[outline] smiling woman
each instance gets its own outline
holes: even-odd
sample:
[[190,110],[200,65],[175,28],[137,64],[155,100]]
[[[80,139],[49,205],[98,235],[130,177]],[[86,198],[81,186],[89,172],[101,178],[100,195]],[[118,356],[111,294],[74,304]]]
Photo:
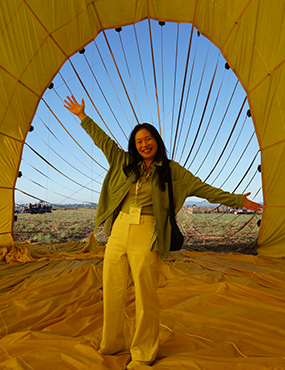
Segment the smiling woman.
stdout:
[[[250,201],[243,194],[231,194],[204,183],[176,162],[167,159],[165,146],[157,130],[150,124],[136,125],[130,136],[128,153],[121,149],[93,120],[86,116],[84,100],[79,104],[72,95],[64,100],[65,108],[81,119],[81,125],[92,138],[96,146],[102,150],[110,166],[104,181],[98,206],[95,223],[95,231],[100,224],[105,222],[104,228],[110,235],[106,248],[103,267],[103,293],[104,315],[103,336],[99,353],[106,355],[115,354],[125,349],[124,324],[124,309],[127,299],[126,292],[129,272],[131,271],[134,280],[136,296],[136,332],[130,348],[132,360],[126,368],[131,369],[141,364],[151,365],[155,360],[159,344],[159,305],[157,293],[161,260],[169,256],[172,228],[169,197],[165,184],[167,173],[171,173],[170,185],[173,189],[173,213],[177,214],[188,196],[204,197],[211,202],[218,202],[230,206],[251,206],[251,209],[261,210],[261,206],[257,203]],[[112,185],[116,181],[116,188]]]
[[152,135],[147,129],[143,128],[142,128],[136,133],[135,138],[136,147],[138,152],[138,153],[143,159],[146,166],[146,171],[149,171],[151,165],[155,158],[157,152],[158,146],[158,145],[155,139]]

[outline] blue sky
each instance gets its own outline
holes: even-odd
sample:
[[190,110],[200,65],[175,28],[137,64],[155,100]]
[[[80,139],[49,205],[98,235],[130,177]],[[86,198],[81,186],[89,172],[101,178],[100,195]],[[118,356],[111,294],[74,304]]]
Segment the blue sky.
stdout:
[[[95,41],[85,47],[85,55],[78,53],[65,63],[59,73],[54,79],[54,88],[46,90],[33,121],[34,131],[28,134],[26,141],[29,146],[24,147],[22,163],[20,169],[24,175],[17,181],[16,187],[36,197],[55,204],[98,202],[101,187],[108,164],[100,151],[80,126],[78,119],[70,114],[63,106],[62,100],[72,92],[78,100],[85,99],[86,112],[107,132],[106,124],[123,149],[127,149],[127,139],[136,122],[151,122],[159,129],[159,119],[162,135],[171,158],[181,99],[189,41],[192,26],[188,24],[167,23],[162,28],[156,21],[151,21],[152,36],[159,106],[159,118],[157,107],[148,22],[147,20],[135,25],[143,68],[142,72],[133,25],[124,27],[120,33],[110,30],[106,31],[106,35],[129,97],[128,99],[103,34],[99,34]],[[174,159],[202,179],[215,186],[231,192],[236,188],[259,149],[252,120],[246,113],[249,108],[246,102],[237,121],[238,115],[246,95],[235,74],[224,67],[226,62],[218,49],[194,29],[191,50],[176,142]],[[256,171],[260,161],[259,153],[241,185],[236,189],[235,193],[252,192],[251,200],[261,186],[261,176]],[[15,199],[16,203],[38,202],[37,200],[16,191]],[[72,67],[71,62],[75,68],[101,116],[102,121],[84,90]],[[223,151],[236,121],[236,126],[220,160],[211,175],[209,175]],[[216,65],[217,69],[206,109],[205,105]],[[253,200],[262,202],[262,190]],[[73,141],[71,134],[74,138],[87,154]],[[244,154],[237,166],[236,164],[244,150]],[[47,105],[51,108],[58,120],[54,117]],[[60,173],[46,163],[51,163]],[[63,128],[58,121],[62,123],[70,135]],[[226,179],[234,168],[233,174]],[[253,137],[245,150],[252,135]],[[40,158],[34,151],[39,152]]]

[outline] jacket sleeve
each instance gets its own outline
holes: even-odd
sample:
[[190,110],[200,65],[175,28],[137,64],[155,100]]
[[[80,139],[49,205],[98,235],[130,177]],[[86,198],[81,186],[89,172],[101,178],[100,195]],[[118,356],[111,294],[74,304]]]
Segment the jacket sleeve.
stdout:
[[91,118],[87,116],[81,121],[81,125],[84,129],[89,135],[92,139],[94,143],[98,148],[102,150],[109,164],[122,158],[125,153],[122,149],[120,149],[113,139],[112,139],[94,122]]
[[176,162],[172,172],[174,176],[173,180],[177,185],[180,190],[181,194],[184,194],[185,198],[192,196],[199,197],[203,199],[207,199],[211,203],[220,203],[227,206],[243,206],[244,200],[244,194],[234,194],[212,186],[206,183],[201,181],[201,179],[195,176],[189,171],[184,168],[177,163]]

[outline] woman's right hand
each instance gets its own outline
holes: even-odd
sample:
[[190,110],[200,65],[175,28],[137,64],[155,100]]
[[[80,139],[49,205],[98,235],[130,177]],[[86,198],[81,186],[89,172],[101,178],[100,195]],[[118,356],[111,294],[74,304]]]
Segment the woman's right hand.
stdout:
[[67,97],[68,101],[66,100],[64,100],[65,104],[64,107],[68,109],[69,111],[78,116],[81,121],[85,116],[86,118],[85,109],[85,105],[84,100],[82,97],[81,104],[81,105],[77,102],[73,95],[71,95],[71,99],[68,95]]

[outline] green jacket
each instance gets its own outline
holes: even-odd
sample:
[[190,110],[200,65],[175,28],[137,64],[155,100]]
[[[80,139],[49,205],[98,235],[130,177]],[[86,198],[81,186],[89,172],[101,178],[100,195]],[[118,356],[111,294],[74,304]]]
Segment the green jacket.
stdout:
[[[135,181],[134,175],[127,177],[123,170],[124,165],[129,163],[129,154],[123,150],[89,117],[85,117],[80,124],[92,138],[96,146],[102,150],[110,166],[103,183],[97,210],[95,221],[95,233],[99,225],[105,223],[104,230],[109,236],[111,231],[113,223],[118,213],[119,206]],[[175,214],[179,211],[187,197],[194,196],[207,199],[211,203],[220,203],[231,207],[238,206],[242,206],[244,202],[244,196],[230,193],[211,186],[203,182],[197,177],[176,162],[171,160],[170,164],[173,187],[173,193],[175,209]],[[152,179],[152,194],[154,215],[158,234],[157,241],[159,258],[167,258],[170,249],[171,231],[171,227],[169,219],[169,200],[167,182],[165,191],[160,190],[158,184],[158,176],[155,170]],[[151,166],[159,166],[161,163],[154,162]]]

